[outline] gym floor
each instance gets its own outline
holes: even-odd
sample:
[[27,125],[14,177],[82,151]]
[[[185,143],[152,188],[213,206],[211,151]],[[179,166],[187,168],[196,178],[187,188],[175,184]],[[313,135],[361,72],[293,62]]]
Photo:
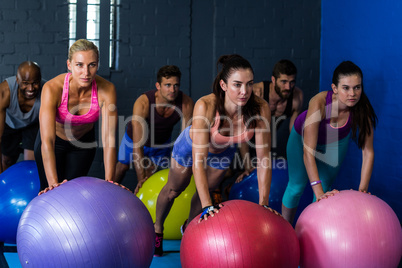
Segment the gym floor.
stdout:
[[[164,252],[165,252],[163,257],[154,257],[152,262],[150,268],[181,268],[180,257],[180,244],[181,240],[164,240],[163,244]],[[7,268],[6,264],[10,268],[20,268],[22,267],[19,260],[15,245],[4,244],[4,254],[5,260],[0,254],[0,268]]]

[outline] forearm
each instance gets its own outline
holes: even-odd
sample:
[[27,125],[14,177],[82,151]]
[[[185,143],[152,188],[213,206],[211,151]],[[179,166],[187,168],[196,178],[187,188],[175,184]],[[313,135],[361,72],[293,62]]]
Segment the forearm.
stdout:
[[140,148],[134,148],[132,158],[134,167],[136,172],[138,182],[139,181],[145,180],[146,172],[145,174],[144,163],[144,158],[143,147],[138,147]]
[[374,152],[363,155],[363,159],[361,173],[361,178],[359,188],[360,191],[368,191],[369,183],[370,181],[373,168],[374,160]]
[[112,181],[114,180],[115,172],[115,164],[117,160],[115,147],[108,147],[104,148],[104,156],[105,176],[105,180],[108,181]]
[[[305,152],[304,155],[304,162],[308,176],[310,184],[316,182],[320,181],[317,165],[314,156],[307,152]],[[311,187],[317,199],[324,194],[323,188],[321,183],[317,183]]]
[[204,209],[204,207],[213,205],[209,191],[209,187],[206,174],[206,170],[203,168],[204,164],[204,160],[198,160],[198,162],[193,163],[193,173],[197,191],[201,202],[201,205]]
[[265,167],[261,165],[257,167],[258,188],[259,192],[259,204],[268,206],[269,204],[269,196],[272,178],[272,171],[271,167]]
[[251,158],[250,160],[249,144],[246,142],[240,144],[239,149],[241,158],[244,165],[244,169],[246,170],[250,170],[252,169]]
[[48,142],[44,142],[41,146],[42,159],[47,181],[48,181],[48,185],[51,186],[58,183],[58,179],[56,167],[56,161],[54,149],[54,145],[52,143]]

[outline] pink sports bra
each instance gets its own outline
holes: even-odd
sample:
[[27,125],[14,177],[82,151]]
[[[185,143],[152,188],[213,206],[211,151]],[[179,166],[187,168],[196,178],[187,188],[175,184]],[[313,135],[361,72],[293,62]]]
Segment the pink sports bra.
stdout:
[[[92,83],[91,102],[89,111],[85,114],[81,115],[75,115],[70,113],[68,109],[68,102],[69,82],[69,78],[72,73],[66,73],[63,89],[61,104],[57,109],[56,114],[56,122],[63,124],[67,123],[73,125],[77,125],[90,124],[98,121],[99,117],[99,113],[100,109],[97,94],[97,87],[95,78]],[[81,104],[79,108],[85,108],[89,104]],[[73,107],[74,110],[77,107]]]
[[242,133],[236,136],[225,136],[220,134],[219,132],[220,118],[218,111],[217,110],[214,124],[211,128],[211,141],[218,145],[229,145],[241,143],[248,141],[253,137],[254,133],[254,129],[248,130],[243,131]]

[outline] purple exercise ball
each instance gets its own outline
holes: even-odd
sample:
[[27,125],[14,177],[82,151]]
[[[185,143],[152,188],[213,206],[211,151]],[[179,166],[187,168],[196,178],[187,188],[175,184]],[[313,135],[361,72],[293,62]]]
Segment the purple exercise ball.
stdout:
[[132,193],[116,185],[97,178],[87,177],[80,177],[65,183],[54,189],[34,198],[29,204],[22,215],[18,226],[17,237],[17,250],[22,267],[149,267],[153,257],[155,235],[152,219],[145,205]]

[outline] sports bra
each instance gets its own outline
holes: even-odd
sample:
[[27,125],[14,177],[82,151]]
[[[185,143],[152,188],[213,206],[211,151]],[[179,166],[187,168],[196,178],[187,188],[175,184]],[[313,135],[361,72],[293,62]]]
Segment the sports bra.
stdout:
[[[326,98],[325,115],[325,119],[321,120],[319,126],[317,144],[326,144],[335,142],[347,137],[351,130],[352,124],[352,114],[350,113],[346,123],[342,126],[338,127],[333,127],[330,123],[331,119],[332,103],[332,99],[333,91],[329,90],[327,93]],[[295,130],[298,134],[303,135],[304,130],[304,126],[308,110],[306,110],[297,117],[295,121],[294,126]]]
[[241,143],[248,141],[253,137],[254,133],[254,129],[246,130],[244,131],[240,134],[236,136],[225,136],[219,133],[220,118],[219,113],[217,110],[216,114],[215,121],[213,125],[210,130],[211,132],[211,140],[214,144],[219,145],[231,145]]
[[[63,89],[61,104],[57,109],[56,114],[56,122],[63,124],[67,123],[73,125],[77,125],[90,124],[98,121],[100,108],[99,105],[97,93],[97,87],[95,78],[92,83],[91,102],[89,111],[85,114],[81,115],[77,115],[71,114],[68,108],[69,77],[72,73],[66,73]],[[80,104],[79,108],[83,108],[88,107],[88,103],[83,103],[85,104]]]

